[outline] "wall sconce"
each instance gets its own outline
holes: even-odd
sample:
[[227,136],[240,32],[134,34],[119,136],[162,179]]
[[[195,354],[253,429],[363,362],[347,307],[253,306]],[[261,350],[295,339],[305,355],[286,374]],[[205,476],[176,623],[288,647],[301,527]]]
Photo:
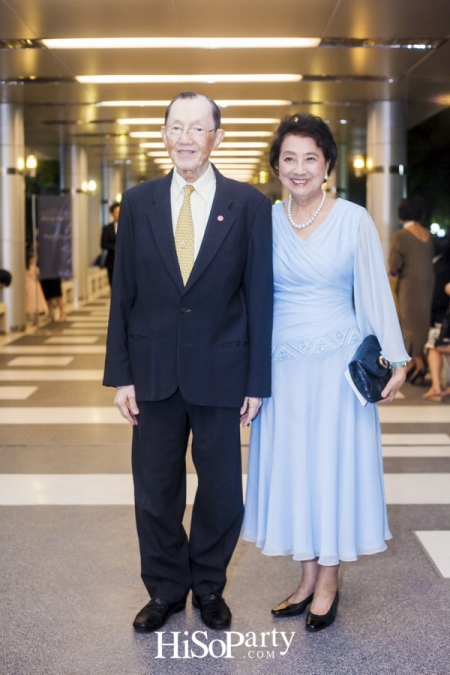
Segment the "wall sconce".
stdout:
[[88,181],[83,181],[81,186],[81,190],[84,192],[93,192],[97,189],[97,185],[95,180],[90,180]]
[[27,156],[25,163],[25,167],[28,175],[32,178],[36,178],[37,159],[35,155],[32,154]]
[[356,178],[359,178],[366,174],[366,164],[364,156],[360,155],[358,155],[354,157],[353,164],[354,174]]

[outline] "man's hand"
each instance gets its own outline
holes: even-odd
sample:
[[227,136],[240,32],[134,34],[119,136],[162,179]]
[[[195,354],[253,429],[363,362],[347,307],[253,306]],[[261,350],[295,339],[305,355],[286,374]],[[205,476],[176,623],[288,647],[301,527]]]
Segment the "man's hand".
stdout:
[[123,417],[134,426],[138,424],[136,416],[140,413],[136,402],[134,385],[117,386],[114,402]]
[[249,426],[251,421],[258,415],[259,411],[262,404],[262,399],[260,398],[245,397],[244,402],[241,408],[240,413],[240,422],[242,426]]

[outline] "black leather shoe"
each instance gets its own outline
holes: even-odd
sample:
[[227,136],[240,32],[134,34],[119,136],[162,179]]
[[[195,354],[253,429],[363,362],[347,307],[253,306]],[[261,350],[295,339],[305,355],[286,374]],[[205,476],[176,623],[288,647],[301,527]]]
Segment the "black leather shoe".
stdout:
[[177,602],[173,602],[157,598],[153,598],[147,605],[142,608],[135,618],[133,626],[136,631],[143,632],[151,632],[157,630],[163,626],[171,615],[186,608],[186,599]]
[[231,623],[231,611],[220,594],[216,593],[212,593],[201,596],[193,595],[193,603],[194,607],[199,608],[201,613],[201,617],[204,624],[208,627],[215,630],[225,629],[229,627]]
[[301,615],[305,610],[307,606],[311,603],[313,598],[313,593],[310,596],[298,603],[289,603],[288,599],[282,602],[270,611],[276,617],[291,617]]
[[317,632],[326,628],[332,624],[335,620],[337,613],[337,608],[339,600],[339,591],[336,591],[336,595],[330,608],[326,614],[322,615],[318,615],[308,612],[306,623],[306,630],[312,632]]

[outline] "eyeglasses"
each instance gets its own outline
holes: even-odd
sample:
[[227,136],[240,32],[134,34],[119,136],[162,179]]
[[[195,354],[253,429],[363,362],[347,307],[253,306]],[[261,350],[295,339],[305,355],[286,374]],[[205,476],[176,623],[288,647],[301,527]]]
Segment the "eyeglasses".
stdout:
[[207,134],[216,130],[215,128],[208,130],[200,126],[191,127],[187,129],[185,129],[179,125],[165,126],[168,135],[172,138],[180,138],[185,130],[187,135],[192,138],[202,138]]

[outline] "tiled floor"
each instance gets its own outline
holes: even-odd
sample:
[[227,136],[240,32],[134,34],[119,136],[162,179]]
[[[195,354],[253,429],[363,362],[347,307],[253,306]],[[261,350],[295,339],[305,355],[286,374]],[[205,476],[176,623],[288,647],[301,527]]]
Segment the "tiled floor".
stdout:
[[[450,589],[450,402],[432,403],[421,400],[424,389],[407,385],[392,406],[380,406],[383,434],[386,490],[390,523],[394,537],[385,553],[342,565],[341,600],[337,622],[321,635],[307,635],[302,617],[276,621],[268,611],[296,586],[300,566],[288,558],[267,558],[247,542],[240,542],[232,559],[226,595],[233,611],[233,633],[196,633],[196,639],[206,647],[193,643],[193,632],[205,630],[192,606],[170,619],[162,635],[135,635],[130,624],[136,612],[147,600],[140,578],[130,465],[130,428],[113,407],[113,390],[101,387],[108,300],[104,298],[71,313],[66,323],[49,325],[32,335],[23,336],[0,348],[0,570],[0,675],[209,675],[213,672],[228,675],[449,675]],[[197,480],[188,455],[186,527],[188,523]],[[242,430],[244,468],[245,472],[249,431]],[[173,646],[159,644],[179,642],[178,659]]]

